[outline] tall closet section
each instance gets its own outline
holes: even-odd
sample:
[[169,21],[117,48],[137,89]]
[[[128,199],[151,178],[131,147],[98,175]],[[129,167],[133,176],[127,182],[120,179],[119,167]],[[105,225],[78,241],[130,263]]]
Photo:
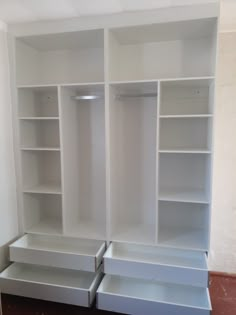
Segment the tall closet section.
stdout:
[[[129,26],[109,27],[52,34],[25,36],[15,38],[15,66],[17,100],[16,104],[17,158],[21,183],[18,188],[19,196],[19,217],[23,224],[22,234],[27,233],[10,246],[10,259],[15,262],[0,275],[0,287],[3,292],[85,306],[91,305],[97,292],[97,308],[136,315],[143,315],[148,308],[150,314],[209,315],[211,307],[208,290],[207,253],[209,249],[211,198],[212,133],[214,110],[214,94],[217,17]],[[104,277],[100,285],[102,277],[101,266],[104,254]],[[44,294],[44,285],[48,288],[48,295]]]

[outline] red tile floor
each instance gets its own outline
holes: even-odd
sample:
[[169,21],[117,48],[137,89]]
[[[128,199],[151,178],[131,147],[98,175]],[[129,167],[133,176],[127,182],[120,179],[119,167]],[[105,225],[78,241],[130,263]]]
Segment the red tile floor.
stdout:
[[[82,308],[68,305],[25,298],[2,294],[2,301],[3,315],[66,315],[91,314],[110,315],[115,313],[99,311],[94,308],[90,309]],[[210,291],[213,309],[212,315],[236,315],[236,276],[234,277],[226,275],[212,273],[210,277]]]

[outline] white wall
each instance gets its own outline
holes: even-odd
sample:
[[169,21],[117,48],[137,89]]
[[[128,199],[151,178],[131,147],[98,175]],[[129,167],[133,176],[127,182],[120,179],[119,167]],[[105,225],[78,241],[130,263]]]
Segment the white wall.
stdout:
[[217,79],[216,102],[215,135],[214,157],[213,178],[213,198],[212,221],[210,264],[211,270],[236,273],[236,0],[223,0],[221,4],[221,12],[218,59],[217,60]]
[[12,118],[9,85],[9,63],[7,51],[7,46],[6,27],[0,20],[0,269],[5,266],[7,255],[7,248],[6,244],[14,238],[18,234],[17,213],[16,191],[15,170],[13,154]]

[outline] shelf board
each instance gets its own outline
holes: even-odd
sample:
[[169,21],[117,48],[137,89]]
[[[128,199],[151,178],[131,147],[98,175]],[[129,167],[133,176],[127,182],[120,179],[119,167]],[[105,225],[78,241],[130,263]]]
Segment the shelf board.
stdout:
[[49,117],[45,116],[38,117],[34,116],[29,116],[31,117],[19,117],[19,120],[59,120],[59,117],[57,116],[51,117],[47,116]]
[[197,203],[208,204],[209,202],[205,192],[203,190],[189,189],[188,188],[184,189],[175,189],[172,188],[168,189],[164,189],[159,192],[159,200],[162,201],[167,201],[184,202]]
[[111,80],[108,82],[110,85],[115,84],[141,83],[156,82],[161,81],[159,82],[164,82],[186,81],[203,80],[213,80],[216,78],[213,76],[200,76],[195,77],[185,77],[167,78],[158,78],[152,79],[134,80]]
[[54,218],[52,219],[42,220],[38,223],[27,229],[25,230],[29,233],[36,234],[47,234],[60,235],[63,233],[62,228],[62,223]]
[[181,227],[178,228],[174,227],[164,227],[164,226],[159,228],[158,243],[158,245],[186,249],[205,251],[208,251],[208,243],[207,238],[206,231],[202,229],[191,228]]
[[21,147],[21,150],[24,151],[60,151],[60,148],[58,147]]
[[28,187],[25,187],[23,190],[24,193],[30,193],[47,194],[62,194],[60,185],[52,184],[44,184],[42,185],[36,185]]
[[174,150],[167,149],[161,150],[163,149],[159,150],[159,153],[171,153],[188,154],[209,154],[213,153],[209,150],[204,150],[188,149],[179,149],[181,150],[173,149]]
[[211,81],[215,79],[215,76],[200,76],[194,77],[195,76],[191,77],[184,77],[168,78],[164,78],[158,80],[160,81],[165,82],[174,81],[172,82],[179,81],[187,81],[204,80],[209,80]]
[[53,87],[57,88],[59,86],[78,86],[95,85],[101,85],[106,83],[103,81],[95,81],[93,82],[74,82],[68,83],[64,82],[60,83],[44,84],[39,84],[19,85],[15,86],[19,89],[24,88],[40,88],[49,87]]
[[125,224],[120,223],[120,228],[115,228],[111,238],[114,241],[142,244],[155,244],[155,226],[144,224]]
[[71,226],[66,233],[67,235],[75,237],[90,239],[97,239],[102,240],[106,239],[106,228],[102,226],[97,222],[91,220],[91,221],[86,220],[81,220],[80,222],[76,224],[76,223]]
[[177,118],[211,118],[214,116],[211,114],[191,114],[187,115],[160,115],[159,118],[165,119],[172,118],[170,119]]

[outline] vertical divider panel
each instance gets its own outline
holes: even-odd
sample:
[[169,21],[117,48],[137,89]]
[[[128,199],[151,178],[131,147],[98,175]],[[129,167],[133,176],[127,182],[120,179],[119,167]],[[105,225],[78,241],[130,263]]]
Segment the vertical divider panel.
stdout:
[[157,124],[156,129],[157,127],[156,142],[156,244],[158,244],[158,239],[159,221],[159,213],[158,209],[159,201],[159,143],[160,125],[160,115],[161,97],[161,83],[159,80],[157,83]]
[[[210,227],[212,208],[213,204],[212,203],[213,173],[214,154],[214,136],[215,116],[215,107],[216,87],[215,80],[214,78],[209,86],[209,112],[213,114],[212,115],[211,121],[208,127],[208,147],[209,147],[211,151],[211,155],[209,156],[210,162],[209,160],[210,165],[209,170],[208,182],[207,184],[209,188],[209,199],[208,220],[206,224]],[[208,228],[208,248],[210,248],[210,236],[211,230],[212,229]]]
[[106,172],[106,239],[107,243],[109,243],[111,239],[111,213],[110,190],[110,109],[109,98],[110,100],[109,93],[109,31],[108,29],[104,29],[104,67],[105,89],[105,140]]
[[62,95],[61,86],[59,86],[57,88],[58,98],[58,102],[59,122],[59,134],[60,148],[61,148],[60,152],[61,174],[61,192],[62,212],[62,233],[65,234],[65,218],[66,214],[65,213],[66,209],[64,197],[64,176],[65,178],[64,169],[64,153],[63,136],[63,132],[62,127],[63,129],[62,122]]

